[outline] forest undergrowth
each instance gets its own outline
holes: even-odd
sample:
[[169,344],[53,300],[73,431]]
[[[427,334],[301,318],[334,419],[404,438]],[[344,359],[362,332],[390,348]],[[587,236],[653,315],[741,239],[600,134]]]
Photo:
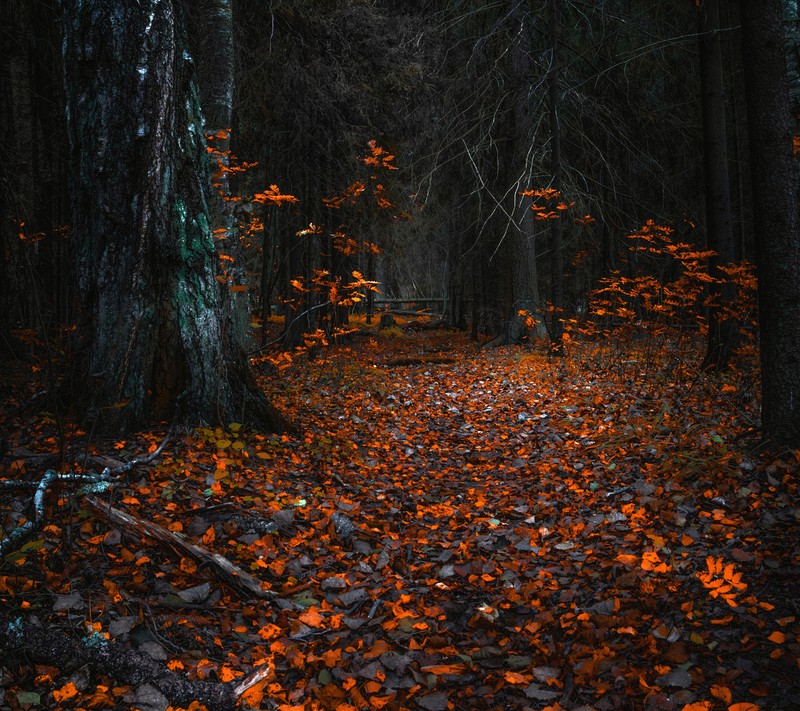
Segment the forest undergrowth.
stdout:
[[[150,465],[138,467],[110,503],[133,516],[182,534],[254,575],[274,596],[258,600],[217,580],[207,567],[154,542],[120,533],[65,491],[53,499],[42,534],[0,562],[0,612],[37,619],[50,629],[80,638],[88,629],[144,651],[186,677],[229,681],[268,663],[271,676],[247,695],[242,707],[291,711],[373,709],[546,709],[751,710],[800,708],[799,519],[797,453],[762,452],[757,439],[757,386],[746,360],[725,374],[698,373],[687,343],[655,347],[647,341],[572,342],[565,359],[550,359],[538,347],[481,349],[457,332],[361,331],[344,345],[274,366],[265,361],[256,365],[273,402],[301,426],[298,434],[271,435],[253,432],[235,422],[178,432]],[[0,709],[158,708],[143,691],[87,668],[60,668],[13,659],[0,661]],[[30,456],[59,450],[55,413],[20,414],[20,390],[3,404],[2,426],[10,435],[1,478],[41,478],[42,461]],[[113,442],[65,425],[70,451],[65,470],[87,452],[124,462],[158,447],[164,429]],[[30,516],[28,499],[2,492],[2,535]]]

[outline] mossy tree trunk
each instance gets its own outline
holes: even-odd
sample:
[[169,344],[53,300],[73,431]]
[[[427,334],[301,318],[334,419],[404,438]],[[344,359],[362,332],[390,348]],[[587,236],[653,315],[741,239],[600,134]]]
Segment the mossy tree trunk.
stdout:
[[98,418],[98,427],[115,431],[171,418],[195,421],[247,421],[278,430],[288,425],[257,389],[246,360],[230,329],[230,294],[222,283],[209,220],[210,184],[198,91],[184,29],[183,4],[169,0],[145,0],[135,3],[98,0],[64,4],[64,59],[69,133],[74,234],[78,244],[78,274],[83,310],[81,331],[86,347],[82,371],[87,385],[84,407]]

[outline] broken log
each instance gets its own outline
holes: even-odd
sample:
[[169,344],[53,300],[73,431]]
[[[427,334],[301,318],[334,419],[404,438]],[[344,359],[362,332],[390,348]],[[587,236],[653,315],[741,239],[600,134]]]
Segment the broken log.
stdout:
[[140,519],[120,510],[93,496],[86,496],[84,500],[94,513],[125,533],[136,537],[154,540],[182,557],[189,557],[215,571],[222,580],[233,587],[251,594],[263,600],[277,595],[273,591],[265,590],[259,580],[221,555],[209,551],[201,546],[191,543],[182,534],[170,531],[154,523]]

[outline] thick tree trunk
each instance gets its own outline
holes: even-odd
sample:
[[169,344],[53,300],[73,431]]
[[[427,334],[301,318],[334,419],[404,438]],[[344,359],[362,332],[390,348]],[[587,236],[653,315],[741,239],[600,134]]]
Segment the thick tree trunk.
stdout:
[[722,369],[726,367],[738,340],[738,322],[732,315],[737,294],[735,286],[720,268],[729,265],[736,259],[734,239],[727,150],[727,135],[720,26],[719,0],[706,0],[699,9],[701,102],[703,122],[703,144],[707,245],[717,255],[710,260],[711,275],[719,281],[710,286],[711,305],[709,311],[707,350],[702,367],[706,369]]
[[774,443],[795,447],[800,446],[800,239],[798,235],[797,197],[783,33],[781,0],[762,0],[758,3],[743,0],[740,4],[748,127],[754,201],[761,355],[762,395],[762,423],[764,439]]
[[256,389],[245,356],[230,333],[230,296],[218,279],[219,271],[209,220],[208,198],[210,189],[201,116],[192,60],[186,42],[181,2],[149,0],[131,4],[99,0],[89,3],[66,3],[64,57],[70,142],[74,233],[79,247],[78,273],[84,311],[83,334],[88,344],[85,367],[87,406],[104,429],[119,429],[174,417],[199,421],[249,421],[280,430],[288,425]]

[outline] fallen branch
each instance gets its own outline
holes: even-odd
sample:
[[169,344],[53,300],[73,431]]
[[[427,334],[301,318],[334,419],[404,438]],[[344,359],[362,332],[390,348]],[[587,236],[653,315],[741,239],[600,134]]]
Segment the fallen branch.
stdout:
[[8,480],[0,481],[0,488],[8,490],[21,489],[35,489],[33,500],[33,517],[14,529],[0,543],[0,557],[4,556],[25,544],[42,528],[45,516],[45,498],[47,490],[56,482],[77,482],[96,487],[100,489],[110,486],[110,480],[102,475],[62,474],[49,469],[39,482],[22,482],[14,480]]
[[99,516],[124,532],[139,538],[149,538],[169,548],[182,557],[191,557],[199,563],[209,566],[228,584],[262,599],[273,597],[276,593],[263,589],[259,580],[221,555],[210,551],[185,539],[182,534],[170,531],[154,523],[140,519],[120,510],[93,496],[85,496],[85,503]]
[[[2,457],[3,461],[22,462],[26,465],[32,465],[40,469],[55,468],[59,467],[62,462],[62,455],[58,453],[35,453],[21,447],[9,452],[4,453]],[[82,452],[73,456],[67,455],[70,460],[74,460],[80,467],[85,468],[93,466],[114,471],[126,465],[122,462],[106,455],[90,454]]]
[[188,706],[194,701],[199,701],[211,711],[233,711],[242,695],[250,688],[264,679],[270,671],[267,667],[261,667],[251,674],[234,682],[223,683],[188,679],[162,666],[147,654],[107,640],[96,634],[82,640],[56,634],[23,620],[12,621],[0,618],[0,657],[7,660],[13,657],[36,663],[68,668],[86,664],[120,682],[137,686],[147,684],[155,688],[173,705]]
[[0,557],[4,556],[28,542],[43,526],[45,517],[46,493],[56,483],[77,483],[85,485],[80,493],[96,493],[109,489],[119,475],[127,472],[139,465],[150,463],[161,454],[169,439],[169,431],[159,447],[146,457],[136,458],[125,464],[119,464],[113,468],[106,466],[100,474],[87,474],[61,473],[48,469],[38,482],[23,481],[12,479],[0,480],[0,490],[34,490],[33,503],[33,517],[13,530],[4,539],[0,540]]
[[386,362],[386,367],[394,367],[416,365],[432,365],[453,364],[457,362],[457,358],[446,356],[415,356],[413,357],[397,357]]

